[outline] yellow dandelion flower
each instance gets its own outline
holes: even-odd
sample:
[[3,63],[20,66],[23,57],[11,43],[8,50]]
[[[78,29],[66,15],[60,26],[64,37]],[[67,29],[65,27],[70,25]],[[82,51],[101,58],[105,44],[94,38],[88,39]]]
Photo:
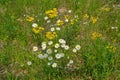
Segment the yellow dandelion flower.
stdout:
[[64,15],[65,20],[66,19],[70,19],[70,16],[68,15]]
[[37,34],[45,29],[42,27],[33,27],[33,29],[32,29],[35,34]]
[[57,26],[60,26],[64,24],[64,21],[63,20],[59,20],[56,22]]
[[111,52],[116,52],[116,47],[109,45],[105,47]]
[[57,33],[55,32],[48,32],[47,31],[46,36],[48,39],[53,39],[57,37]]
[[92,16],[91,19],[91,21],[93,24],[96,23],[98,18]]
[[107,7],[103,9],[107,12],[111,11],[110,10],[110,9],[111,8]]
[[102,37],[102,34],[97,32],[93,32],[91,38],[92,39],[94,40],[98,38]]
[[84,19],[88,19],[89,17],[89,15],[88,14],[84,14],[83,17]]
[[28,17],[27,16],[26,21],[32,22],[34,19],[34,17]]
[[44,13],[47,15],[51,18],[53,18],[57,16],[58,12],[56,8],[53,8],[53,10],[48,10]]

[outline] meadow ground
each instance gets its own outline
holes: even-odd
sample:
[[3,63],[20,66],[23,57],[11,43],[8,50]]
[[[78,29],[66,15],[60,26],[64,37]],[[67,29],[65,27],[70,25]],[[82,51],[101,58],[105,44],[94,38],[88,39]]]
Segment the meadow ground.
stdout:
[[120,80],[120,0],[0,0],[0,80]]

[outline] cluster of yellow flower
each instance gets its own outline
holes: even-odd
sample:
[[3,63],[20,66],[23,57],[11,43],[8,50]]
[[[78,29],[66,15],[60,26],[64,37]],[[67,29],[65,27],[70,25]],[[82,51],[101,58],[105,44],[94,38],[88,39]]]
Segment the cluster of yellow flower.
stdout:
[[33,27],[33,29],[32,29],[35,34],[37,34],[45,29],[42,27]]
[[91,38],[92,39],[94,40],[98,38],[102,37],[102,34],[97,32],[93,32]]
[[110,10],[110,8],[108,7],[103,8],[105,7],[103,7],[99,9],[102,11],[104,11],[109,12]]
[[57,33],[56,32],[52,32],[48,31],[50,32],[46,32],[46,37],[49,39],[55,39],[53,38],[57,37]]
[[116,47],[109,45],[106,47],[110,52],[116,52]]
[[93,24],[96,23],[98,18],[92,16],[91,19],[91,21]]
[[57,16],[58,14],[58,12],[56,8],[53,8],[53,10],[48,10],[45,12],[46,14],[47,15],[51,18],[53,18]]
[[63,20],[59,20],[56,22],[57,26],[60,26],[64,24],[64,21]]
[[88,14],[84,14],[83,17],[84,19],[88,19],[89,17],[89,15]]
[[31,22],[34,20],[34,17],[28,17],[27,16],[26,21]]
[[90,22],[92,22],[94,24],[97,22],[98,18],[99,17],[95,17],[93,16],[89,17],[89,15],[88,14],[84,14],[83,17],[84,20],[86,20],[90,18]]

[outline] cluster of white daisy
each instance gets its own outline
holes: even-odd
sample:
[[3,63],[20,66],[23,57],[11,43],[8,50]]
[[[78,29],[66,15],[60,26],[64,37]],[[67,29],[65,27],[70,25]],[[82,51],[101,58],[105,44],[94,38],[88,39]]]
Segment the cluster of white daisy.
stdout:
[[[55,35],[59,35],[55,32],[62,30],[62,28],[66,26],[67,25],[71,25],[75,24],[76,21],[77,23],[78,17],[77,15],[74,16],[70,13],[72,13],[72,10],[68,10],[67,14],[65,14],[61,17],[58,15],[61,15],[57,9],[53,9],[51,14],[51,10],[46,11],[45,14],[43,27],[39,26],[39,23],[38,25],[36,21],[35,23],[35,17],[29,17],[28,16],[27,21],[32,22],[32,26],[34,33],[38,34],[39,33],[44,29],[45,29],[47,30],[44,30],[48,32],[45,32],[46,39],[45,39],[46,41],[41,42],[41,43],[40,47],[37,46],[33,46],[32,51],[38,54],[34,54],[37,55],[38,58],[43,60],[47,61],[47,65],[48,65],[54,68],[59,67],[60,65],[59,60],[61,63],[61,59],[65,60],[64,59],[66,58],[67,60],[69,56],[69,52],[77,53],[77,51],[81,49],[80,45],[76,45],[75,48],[72,49],[70,46],[70,45],[67,44],[66,40],[65,40],[61,38],[56,41],[57,40],[52,40],[55,39],[50,37],[53,37]],[[68,62],[66,62],[66,66],[71,64],[73,64],[73,60],[70,60],[68,64]],[[32,62],[30,61],[27,62],[28,65],[32,65]],[[43,32],[42,36],[44,34]],[[48,29],[49,31],[47,31]],[[46,28],[47,26],[47,29]],[[47,34],[48,33],[50,34]],[[71,51],[72,50],[74,51]]]
[[[61,59],[65,57],[67,58],[68,56],[67,55],[69,50],[71,50],[69,45],[67,45],[67,42],[63,39],[59,39],[59,40],[55,42],[51,41],[42,42],[41,45],[40,49],[39,49],[38,48],[37,46],[33,46],[33,51],[36,52],[36,51],[40,52],[37,50],[41,50],[40,51],[41,53],[37,55],[39,59],[45,59],[49,62],[46,64],[54,68],[58,67],[59,61]],[[81,46],[80,45],[76,45],[74,49],[73,47],[73,52],[76,52],[81,49]],[[70,60],[68,64],[66,66],[73,64],[73,60]]]

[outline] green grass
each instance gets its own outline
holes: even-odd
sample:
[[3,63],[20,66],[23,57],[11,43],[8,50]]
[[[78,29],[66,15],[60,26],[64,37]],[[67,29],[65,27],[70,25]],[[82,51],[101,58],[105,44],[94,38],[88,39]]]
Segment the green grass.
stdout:
[[[120,78],[120,23],[120,1],[118,0],[0,0],[0,80],[119,80]],[[58,10],[64,8],[68,11],[68,10],[72,10],[71,16],[78,15],[79,18],[77,22],[73,25],[68,24],[61,28],[61,29],[63,29],[58,32],[57,31],[58,37],[55,39],[53,39],[53,42],[57,42],[59,38],[63,38],[68,42],[66,43],[72,47],[73,47],[77,44],[81,44],[81,49],[76,54],[72,53],[72,49],[63,52],[68,56],[74,61],[73,65],[69,68],[68,69],[62,68],[53,68],[48,66],[47,64],[47,60],[43,60],[39,59],[36,55],[42,52],[39,52],[35,53],[32,51],[32,47],[37,45],[39,48],[42,41],[48,41],[45,36],[45,32],[38,34],[34,34],[32,30],[32,26],[31,26],[33,22],[27,22],[24,15],[34,16],[36,21],[33,21],[40,25],[45,27],[46,31],[48,31],[49,27],[49,25],[45,23],[44,19],[45,15],[45,11],[53,8],[57,8]],[[90,18],[86,20],[83,19],[83,15],[87,13],[91,18],[91,16],[98,17],[97,23],[93,24],[90,22]],[[95,40],[90,39],[93,32],[97,32],[102,34],[102,37]],[[69,60],[66,56],[63,60],[60,60],[60,64],[64,67]],[[111,11],[100,11],[101,6],[102,7],[109,7]],[[110,46],[108,45],[115,47],[116,51],[114,52],[107,48],[105,47]],[[28,61],[32,61],[32,65],[28,66],[27,64]],[[119,28],[117,30],[113,29],[111,29],[111,27],[115,27]],[[84,22],[88,22],[87,24],[83,24]],[[52,20],[56,22],[56,19]],[[61,16],[65,14],[63,13]]]

